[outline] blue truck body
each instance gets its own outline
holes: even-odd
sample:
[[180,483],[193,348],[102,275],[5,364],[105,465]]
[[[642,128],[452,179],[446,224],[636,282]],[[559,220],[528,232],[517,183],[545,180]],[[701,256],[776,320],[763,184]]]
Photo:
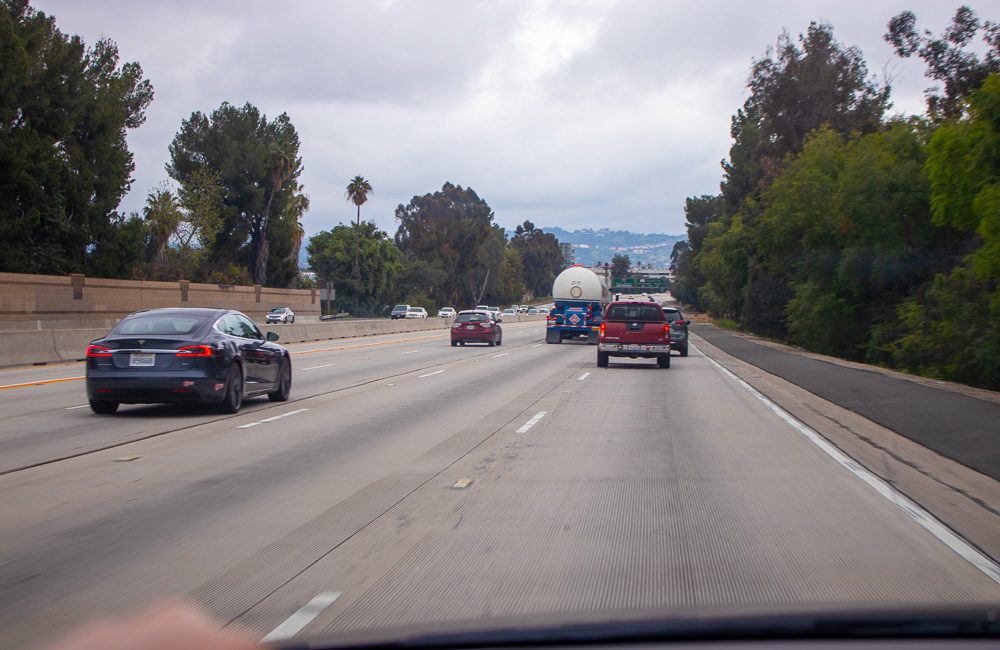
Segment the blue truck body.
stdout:
[[561,343],[564,339],[586,338],[588,343],[596,345],[602,318],[604,305],[599,301],[577,300],[555,300],[555,306],[550,312],[547,320],[546,343]]

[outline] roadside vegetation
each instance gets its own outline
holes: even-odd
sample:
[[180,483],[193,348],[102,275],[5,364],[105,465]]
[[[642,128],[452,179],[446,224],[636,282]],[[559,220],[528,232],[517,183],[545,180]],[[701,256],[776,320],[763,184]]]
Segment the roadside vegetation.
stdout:
[[871,79],[861,52],[836,42],[831,25],[813,23],[797,40],[783,34],[775,48],[753,63],[748,83],[749,97],[732,119],[732,144],[718,195],[690,197],[685,206],[688,240],[674,247],[675,297],[752,332],[796,344],[810,350],[992,389],[1000,389],[1000,143],[1000,24],[981,20],[971,9],[961,6],[941,36],[917,29],[916,15],[906,11],[889,20],[885,37],[901,57],[920,56],[937,86],[927,91],[927,113],[917,117],[890,115],[890,84]]

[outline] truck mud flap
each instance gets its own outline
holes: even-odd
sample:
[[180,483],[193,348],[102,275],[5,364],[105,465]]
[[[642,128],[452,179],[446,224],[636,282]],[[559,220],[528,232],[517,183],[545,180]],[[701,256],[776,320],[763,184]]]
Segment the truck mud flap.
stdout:
[[587,341],[588,345],[597,345],[599,337],[599,332],[595,330],[591,330],[587,335]]
[[562,342],[562,335],[561,331],[553,329],[546,330],[546,343],[554,343],[558,344]]

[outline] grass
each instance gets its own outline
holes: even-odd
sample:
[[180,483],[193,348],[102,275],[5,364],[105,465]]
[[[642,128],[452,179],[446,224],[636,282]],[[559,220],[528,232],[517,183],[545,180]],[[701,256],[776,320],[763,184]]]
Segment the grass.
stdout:
[[721,318],[714,321],[714,322],[717,327],[728,330],[738,330],[738,324],[734,321],[729,319]]

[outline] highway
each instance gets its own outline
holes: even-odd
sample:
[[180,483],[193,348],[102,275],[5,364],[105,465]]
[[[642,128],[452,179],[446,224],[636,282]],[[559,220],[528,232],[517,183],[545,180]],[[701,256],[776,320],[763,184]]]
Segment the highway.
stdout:
[[834,456],[695,346],[664,371],[645,360],[613,359],[609,369],[597,369],[594,348],[581,344],[544,345],[544,322],[505,325],[502,347],[450,347],[446,330],[290,345],[295,369],[291,401],[278,404],[255,398],[236,416],[168,406],[124,406],[116,416],[96,416],[86,406],[81,363],[0,371],[0,648],[36,643],[94,617],[133,609],[171,597],[195,600],[224,621],[272,638],[527,614],[597,617],[616,610],[695,610],[734,607],[999,603],[1000,578],[974,562]]

